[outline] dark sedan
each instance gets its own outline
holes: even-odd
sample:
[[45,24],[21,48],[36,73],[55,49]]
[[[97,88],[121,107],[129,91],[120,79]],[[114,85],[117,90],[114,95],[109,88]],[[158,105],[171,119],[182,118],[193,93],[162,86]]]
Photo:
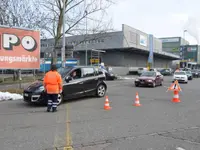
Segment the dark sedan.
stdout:
[[[94,67],[82,66],[77,66],[73,67],[59,68],[58,71],[61,75],[63,79],[63,92],[59,95],[58,102],[60,105],[64,99],[65,100],[82,97],[86,96],[95,95],[98,97],[102,97],[106,94],[107,86],[105,82],[104,83],[105,77],[102,73],[97,72]],[[41,80],[31,84],[28,88],[24,90],[23,97],[24,97],[24,101],[32,103],[38,103],[47,104],[46,93],[44,92],[44,88]],[[71,76],[73,72],[76,72],[76,77]]]
[[163,79],[162,75],[158,72],[152,71],[146,71],[142,73],[140,77],[138,77],[135,81],[135,85],[136,87],[141,86],[148,86],[155,87],[159,85],[161,86],[163,83]]
[[165,76],[169,76],[172,75],[172,71],[171,73],[170,69],[163,69],[159,71],[161,72],[160,73]]
[[191,71],[194,78],[199,78],[200,76],[200,71],[198,70],[193,70]]

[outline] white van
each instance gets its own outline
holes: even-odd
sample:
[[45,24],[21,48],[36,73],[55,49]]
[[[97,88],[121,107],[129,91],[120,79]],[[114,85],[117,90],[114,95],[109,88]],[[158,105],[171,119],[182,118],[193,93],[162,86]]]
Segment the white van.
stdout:
[[141,75],[143,71],[147,71],[149,69],[145,68],[138,68],[138,75]]

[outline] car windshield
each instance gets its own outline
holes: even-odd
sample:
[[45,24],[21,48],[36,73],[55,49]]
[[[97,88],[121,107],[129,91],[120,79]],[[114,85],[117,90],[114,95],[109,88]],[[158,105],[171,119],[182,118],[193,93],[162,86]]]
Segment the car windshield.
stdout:
[[149,77],[153,77],[156,76],[156,73],[151,71],[147,71],[149,72],[144,72],[140,75],[144,77],[145,76]]
[[173,74],[178,75],[185,75],[185,72],[176,72]]
[[60,67],[62,68],[58,68],[57,70],[59,74],[60,72],[61,77],[64,78],[66,74],[70,71],[71,71],[72,67],[68,67],[64,68]]

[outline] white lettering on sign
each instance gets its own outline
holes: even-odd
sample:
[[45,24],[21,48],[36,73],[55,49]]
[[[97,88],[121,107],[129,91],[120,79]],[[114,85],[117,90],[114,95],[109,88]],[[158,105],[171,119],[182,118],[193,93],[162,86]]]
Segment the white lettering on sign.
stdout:
[[161,39],[162,41],[162,43],[175,42],[179,42],[179,38],[170,38],[168,39]]
[[39,60],[35,57],[29,55],[27,56],[21,55],[23,56],[0,56],[0,62],[7,62],[11,63],[18,62],[22,62],[26,63],[29,62],[33,62],[33,63],[38,61]]
[[21,44],[25,50],[29,51],[33,51],[36,50],[37,46],[37,44],[34,38],[30,36],[24,36],[20,42],[20,40],[16,35],[12,34],[3,34],[2,37],[3,35],[2,42],[3,48],[7,50],[13,50],[13,46],[17,46]]
[[17,36],[10,34],[3,34],[3,48],[7,50],[12,50],[14,45],[15,46],[16,46],[20,44],[19,42],[19,38]]
[[35,49],[37,45],[36,46],[36,41],[30,36],[26,36],[22,38],[22,42],[21,42],[23,47],[25,47],[23,48],[29,51],[31,51],[35,50]]

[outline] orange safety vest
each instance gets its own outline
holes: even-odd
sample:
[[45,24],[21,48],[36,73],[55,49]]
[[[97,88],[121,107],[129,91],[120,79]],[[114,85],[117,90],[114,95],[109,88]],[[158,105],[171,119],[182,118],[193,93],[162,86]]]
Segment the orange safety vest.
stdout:
[[62,89],[62,79],[60,74],[56,71],[50,71],[48,72],[47,72],[44,78],[43,83],[43,84],[45,88],[47,93],[50,94],[59,94]]

